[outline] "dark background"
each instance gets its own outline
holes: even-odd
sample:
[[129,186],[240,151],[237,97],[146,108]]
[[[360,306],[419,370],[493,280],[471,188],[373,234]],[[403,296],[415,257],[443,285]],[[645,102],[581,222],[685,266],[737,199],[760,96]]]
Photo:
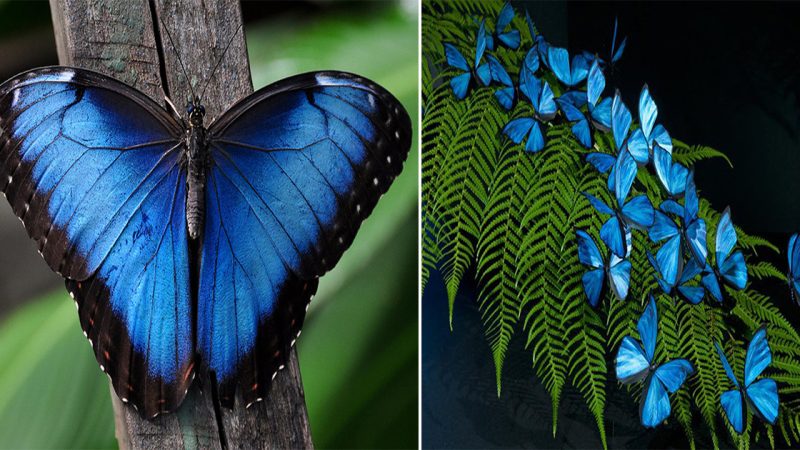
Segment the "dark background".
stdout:
[[[674,137],[688,143],[707,145],[726,153],[734,167],[719,159],[698,163],[696,178],[699,191],[719,210],[730,204],[734,223],[784,249],[791,233],[800,230],[800,176],[800,3],[696,3],[656,2],[614,3],[514,1],[518,13],[527,8],[540,31],[550,43],[575,51],[585,49],[608,58],[615,16],[620,20],[620,34],[628,37],[628,46],[607,85],[619,87],[626,103],[635,114],[642,84],[647,83],[659,109],[658,119]],[[475,301],[477,292],[469,273],[456,300],[452,334],[447,325],[447,298],[440,275],[434,273],[423,296],[423,445],[427,447],[491,448],[496,447],[595,448],[600,445],[595,423],[578,391],[567,389],[560,405],[557,436],[552,436],[550,398],[532,372],[530,351],[524,350],[524,337],[518,332],[512,340],[503,375],[503,393],[499,400],[495,393],[494,369]],[[675,423],[646,432],[638,423],[638,405],[622,390],[611,388],[606,415],[610,448],[686,448],[683,432]],[[790,304],[787,287],[773,284],[764,288],[792,321],[797,322],[796,307]],[[785,256],[767,252],[758,256],[786,269]],[[697,441],[698,448],[708,448],[712,443]],[[705,438],[699,422],[697,437]]]

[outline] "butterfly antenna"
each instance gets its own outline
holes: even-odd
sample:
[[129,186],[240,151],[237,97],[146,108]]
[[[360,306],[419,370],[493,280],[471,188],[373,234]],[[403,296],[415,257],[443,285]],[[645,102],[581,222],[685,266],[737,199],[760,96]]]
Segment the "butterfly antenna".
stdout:
[[160,19],[162,25],[174,50],[180,66],[185,77],[191,93],[193,98],[196,98],[193,89],[191,81],[188,76],[188,74],[182,61],[180,55],[169,30],[164,21]]
[[236,37],[243,26],[243,21],[238,27],[229,40],[223,51],[222,55],[218,59],[209,76],[205,83],[203,90],[201,92],[201,100],[204,96],[205,92],[217,69],[224,58],[235,37]]

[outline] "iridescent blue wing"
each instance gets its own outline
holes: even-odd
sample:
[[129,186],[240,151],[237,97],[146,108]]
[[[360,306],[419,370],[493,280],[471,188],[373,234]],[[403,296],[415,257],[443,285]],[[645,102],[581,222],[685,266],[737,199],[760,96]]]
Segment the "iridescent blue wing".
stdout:
[[317,286],[317,278],[333,267],[352,241],[360,225],[401,170],[412,140],[409,115],[392,95],[374,83],[354,75],[337,72],[320,72],[294,76],[266,87],[239,102],[208,128],[213,161],[208,176],[206,199],[207,216],[202,245],[198,305],[198,351],[206,366],[218,376],[222,404],[231,405],[237,382],[247,405],[264,397],[273,376],[284,364],[286,355],[300,331],[306,307]]
[[657,316],[657,309],[655,300],[651,295],[648,303],[637,324],[637,329],[641,339],[647,360],[652,363],[655,354],[657,330],[658,325]]
[[724,261],[723,265],[719,268],[720,274],[727,283],[737,289],[744,289],[747,283],[748,275],[744,256],[741,251],[736,251]]
[[639,114],[641,129],[646,137],[650,136],[654,127],[658,112],[657,107],[650,94],[648,86],[646,84],[640,93],[639,101],[638,105],[639,109]]
[[466,60],[456,47],[448,43],[444,43],[446,59],[449,65],[465,72],[455,76],[450,81],[450,85],[457,99],[462,100],[466,97],[469,89],[471,78],[471,74],[469,66]]
[[739,389],[733,389],[722,393],[720,397],[720,402],[723,409],[729,422],[736,432],[740,434],[743,432],[744,426],[744,399]]
[[573,123],[571,129],[577,141],[586,148],[591,148],[592,144],[591,130],[588,121],[584,115],[571,101],[558,98],[556,101],[560,109],[568,121]]
[[536,47],[534,46],[527,52],[524,61],[524,69],[529,71],[532,75],[538,70],[540,63],[540,59],[538,51]]
[[614,210],[610,208],[607,204],[598,198],[586,192],[582,192],[582,195],[588,200],[595,210],[602,214],[609,215],[613,215],[615,214]]
[[614,164],[616,158],[612,155],[604,153],[597,152],[593,152],[586,155],[586,161],[592,165],[597,171],[601,173],[605,173],[609,171]]
[[723,302],[723,295],[719,281],[712,267],[706,263],[702,276],[701,281],[706,290],[711,296],[714,300],[720,303]]
[[538,104],[535,108],[538,116],[543,120],[549,120],[553,118],[557,111],[557,106],[555,100],[554,94],[549,84],[545,81],[543,81],[541,87],[541,93],[539,97]]
[[507,32],[505,30],[511,22],[514,16],[514,10],[510,3],[507,2],[501,10],[498,16],[495,26],[495,33],[498,39],[508,48],[515,49],[519,47],[520,43],[520,31],[513,29]]
[[506,70],[500,62],[495,57],[491,55],[487,55],[487,61],[489,65],[490,72],[492,81],[497,82],[505,86],[513,86],[513,82],[510,76]]
[[674,359],[657,367],[654,373],[669,393],[675,393],[682,385],[688,376],[694,372],[694,368],[688,360],[684,359]]
[[779,409],[779,399],[777,387],[777,383],[772,379],[766,378],[754,382],[745,389],[747,396],[755,411],[762,419],[774,425],[778,415]]
[[789,270],[789,277],[790,292],[791,296],[796,303],[800,302],[800,239],[797,239],[800,235],[796,233],[791,236],[788,247],[787,254]]
[[648,228],[654,225],[654,221],[655,211],[650,201],[646,195],[642,194],[633,198],[622,206],[622,215],[628,224],[644,228]]
[[638,171],[638,166],[628,151],[621,151],[618,155],[615,163],[614,172],[615,175],[614,188],[615,197],[619,205],[624,205]]
[[653,160],[656,173],[662,184],[670,196],[676,196],[684,192],[688,175],[688,169],[679,163],[673,163],[671,154],[658,144],[654,144],[653,153]]
[[619,91],[617,90],[613,98],[611,108],[612,132],[618,152],[621,152],[625,146],[626,141],[632,121],[632,117],[628,109],[622,100]]
[[644,351],[639,343],[629,336],[625,336],[621,343],[615,358],[615,370],[617,379],[623,383],[630,383],[638,381],[646,377],[649,371],[650,364]]
[[626,257],[628,253],[628,250],[626,246],[626,237],[630,232],[626,225],[615,215],[610,218],[601,226],[600,235],[601,239],[613,254],[622,257]]
[[736,387],[737,389],[740,388],[740,385],[726,356],[723,350],[719,344],[716,341],[714,344],[722,365],[726,374]]
[[580,263],[591,268],[582,277],[582,282],[584,287],[584,291],[591,306],[594,307],[598,304],[602,293],[605,276],[604,263],[603,257],[599,249],[593,239],[584,230],[577,230],[576,235],[578,251],[578,255]]
[[761,327],[753,336],[749,344],[747,351],[744,368],[744,373],[743,386],[748,387],[755,380],[772,361],[771,350],[768,343],[767,338],[766,328]]
[[717,231],[715,239],[715,256],[718,268],[720,269],[737,242],[737,236],[730,217],[730,208],[728,207],[723,212],[717,225]]
[[617,39],[618,21],[615,17],[614,29],[612,39],[612,44],[611,48],[610,57],[611,64],[616,63],[622,57],[627,41],[627,37],[623,38],[619,46],[616,45]]
[[656,261],[662,277],[665,282],[670,286],[675,286],[679,275],[682,269],[683,262],[680,236],[676,235],[668,239],[659,249],[656,254]]
[[631,262],[626,259],[620,258],[612,254],[609,259],[609,268],[608,273],[609,283],[612,291],[618,299],[623,300],[627,299],[630,283]]
[[588,73],[587,90],[587,102],[593,107],[597,104],[604,89],[606,82],[598,62],[595,59]]
[[643,426],[650,428],[656,427],[669,417],[671,409],[667,390],[658,377],[654,374],[647,378],[642,395],[642,402],[640,406],[640,419]]
[[185,176],[179,164],[182,127],[158,105],[142,93],[115,80],[93,72],[55,66],[24,73],[0,85],[0,186],[49,266],[65,278],[67,287],[77,304],[81,325],[91,343],[98,363],[108,373],[117,394],[148,417],[177,408],[191,380],[193,348],[192,317],[189,290],[189,267],[185,215]]

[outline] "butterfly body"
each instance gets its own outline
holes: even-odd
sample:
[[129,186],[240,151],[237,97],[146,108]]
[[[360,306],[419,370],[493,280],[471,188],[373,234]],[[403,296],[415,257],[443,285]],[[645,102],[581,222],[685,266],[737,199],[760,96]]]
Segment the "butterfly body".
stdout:
[[314,72],[283,79],[240,100],[206,127],[202,105],[193,100],[186,121],[179,120],[145,94],[110,77],[82,69],[51,66],[23,73],[0,85],[0,188],[51,269],[61,275],[78,309],[79,320],[102,371],[107,373],[118,396],[148,418],[177,409],[198,371],[215,375],[221,405],[231,407],[237,394],[248,405],[267,397],[272,379],[283,366],[303,324],[306,309],[321,276],[333,267],[353,240],[360,225],[401,170],[411,144],[411,121],[402,105],[385,89],[362,77],[341,72]]
[[193,240],[198,239],[203,226],[203,221],[205,210],[205,205],[204,201],[206,181],[206,170],[210,163],[210,155],[206,138],[206,130],[203,123],[205,110],[196,98],[194,103],[187,108],[189,116],[185,142],[187,178],[186,218],[189,236]]

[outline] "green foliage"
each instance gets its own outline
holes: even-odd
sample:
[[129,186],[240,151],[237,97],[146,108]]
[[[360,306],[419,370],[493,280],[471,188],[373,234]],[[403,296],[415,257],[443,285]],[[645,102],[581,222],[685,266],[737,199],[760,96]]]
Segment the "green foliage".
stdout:
[[[637,335],[635,324],[651,291],[656,296],[660,315],[657,362],[680,357],[689,359],[697,370],[671,399],[673,420],[683,429],[693,449],[697,440],[710,438],[715,448],[730,442],[743,449],[756,442],[773,447],[798,443],[800,432],[800,340],[797,333],[771,300],[754,289],[751,282],[744,291],[725,290],[736,306],[730,311],[708,302],[694,306],[660,293],[645,252],[658,250],[643,231],[633,232],[631,287],[627,301],[619,301],[609,292],[595,311],[587,303],[580,278],[586,269],[578,262],[574,230],[587,229],[595,238],[603,221],[580,193],[586,191],[606,201],[611,200],[604,177],[582,159],[586,151],[572,136],[569,126],[558,119],[545,125],[546,147],[536,154],[528,153],[501,135],[502,127],[515,117],[531,114],[530,106],[523,102],[508,113],[493,100],[493,88],[474,88],[463,102],[455,100],[448,82],[455,73],[445,62],[442,42],[454,43],[470,60],[479,18],[487,18],[489,28],[503,4],[500,0],[491,2],[430,0],[423,2],[422,81],[423,116],[422,131],[422,235],[423,289],[431,270],[441,270],[446,284],[453,326],[452,305],[465,273],[473,268],[479,289],[477,301],[496,371],[498,396],[501,392],[503,363],[512,334],[522,331],[532,354],[532,368],[551,396],[554,434],[561,395],[568,384],[580,391],[597,425],[599,442],[605,447],[608,428],[604,418],[608,388],[616,389],[610,364],[624,335]],[[782,410],[774,428],[748,414],[746,432],[738,436],[727,423],[719,402],[720,393],[731,388],[713,344],[722,341],[739,374],[751,332],[766,323],[774,358],[769,374],[779,383]],[[757,258],[762,251],[779,251],[771,242],[738,229],[739,246],[745,254],[751,281],[783,283],[786,279],[781,269]],[[493,53],[513,76],[532,40],[522,14],[518,14],[512,25],[523,33],[520,51],[501,49]],[[729,159],[716,149],[674,141],[674,160],[688,166],[712,158]],[[646,193],[655,206],[666,198],[658,179],[646,169],[639,170],[633,194]],[[714,234],[721,213],[701,198],[700,215],[707,221],[709,254],[713,256]],[[595,151],[613,153],[613,144],[608,133],[595,133]],[[640,397],[640,387],[629,390]]]

